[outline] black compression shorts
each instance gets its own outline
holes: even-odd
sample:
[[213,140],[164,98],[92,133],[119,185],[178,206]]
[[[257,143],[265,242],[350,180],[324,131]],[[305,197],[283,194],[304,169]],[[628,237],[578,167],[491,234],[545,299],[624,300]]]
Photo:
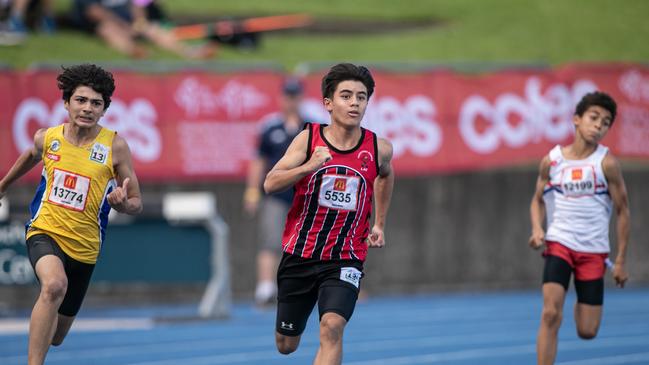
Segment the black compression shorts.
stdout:
[[357,260],[330,260],[307,259],[297,256],[284,253],[278,269],[277,279],[278,285],[278,304],[276,324],[276,329],[278,333],[288,336],[300,336],[304,330],[309,316],[316,302],[318,302],[319,318],[329,312],[337,313],[348,321],[352,316],[358,296],[363,267],[362,262]]
[[[546,255],[543,278],[543,283],[553,282],[562,285],[566,291],[568,290],[571,276],[573,270],[567,261],[560,257],[551,255]],[[604,282],[603,278],[591,280],[578,280],[574,280],[578,303],[593,305],[603,305]]]
[[95,265],[80,262],[67,255],[51,237],[45,234],[37,234],[28,238],[26,243],[29,257],[31,264],[35,272],[36,264],[40,258],[46,255],[55,255],[62,261],[67,278],[68,284],[66,293],[63,301],[57,313],[67,316],[76,316],[83,302]]

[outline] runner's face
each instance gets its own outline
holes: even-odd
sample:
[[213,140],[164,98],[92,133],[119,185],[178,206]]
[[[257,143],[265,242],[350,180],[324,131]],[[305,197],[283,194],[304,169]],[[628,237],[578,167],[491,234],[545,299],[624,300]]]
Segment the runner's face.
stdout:
[[331,115],[332,123],[339,123],[344,126],[355,127],[359,127],[368,103],[368,98],[367,89],[362,82],[354,80],[341,81],[337,86],[332,99],[326,98],[324,100],[325,107]]
[[587,142],[593,144],[599,143],[607,133],[611,124],[611,113],[606,109],[599,106],[591,106],[584,112],[582,116],[575,115],[573,121],[576,127],[577,133]]
[[104,102],[101,94],[89,87],[85,86],[79,86],[74,92],[69,101],[65,101],[64,105],[69,115],[69,122],[80,128],[93,128],[104,114]]

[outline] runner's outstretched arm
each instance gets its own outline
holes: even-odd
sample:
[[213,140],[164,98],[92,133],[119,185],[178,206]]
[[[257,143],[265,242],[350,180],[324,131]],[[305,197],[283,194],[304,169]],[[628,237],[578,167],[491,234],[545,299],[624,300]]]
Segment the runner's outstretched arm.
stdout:
[[369,247],[382,247],[385,245],[384,232],[386,218],[391,199],[394,183],[394,175],[391,161],[393,153],[393,149],[391,143],[383,138],[379,138],[378,142],[379,164],[379,170],[378,175],[374,182],[375,216],[374,225],[368,239]]
[[613,271],[613,275],[617,285],[623,288],[628,278],[628,274],[625,265],[626,256],[629,238],[630,222],[630,212],[628,204],[628,196],[625,184],[619,163],[610,153],[604,159],[602,163],[603,168],[609,187],[609,192],[614,205],[615,212],[617,217],[616,224],[617,246],[617,254]]
[[537,249],[543,246],[545,239],[545,232],[543,228],[543,224],[545,217],[545,204],[543,198],[543,192],[549,180],[549,173],[550,161],[549,156],[545,156],[542,160],[539,167],[539,174],[537,179],[535,191],[530,206],[530,215],[532,232],[528,242],[531,247]]
[[34,145],[29,149],[22,153],[4,177],[0,181],[0,199],[5,195],[9,187],[17,180],[28,172],[41,161],[42,157],[44,138],[46,129],[39,129],[34,136]]

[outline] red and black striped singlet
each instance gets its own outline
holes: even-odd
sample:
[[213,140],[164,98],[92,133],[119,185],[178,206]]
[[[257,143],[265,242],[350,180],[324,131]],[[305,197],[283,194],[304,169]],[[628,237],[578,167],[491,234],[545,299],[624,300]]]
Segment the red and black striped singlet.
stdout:
[[371,216],[374,181],[378,174],[377,147],[377,136],[372,132],[361,127],[361,138],[356,146],[350,150],[341,151],[332,146],[324,137],[323,130],[327,125],[308,124],[309,136],[307,161],[317,146],[327,146],[333,158],[315,172],[303,178],[296,183],[293,203],[287,217],[286,224],[282,240],[284,252],[306,258],[317,258],[322,260],[341,259],[357,259],[363,261],[367,253],[367,244],[365,240],[369,234],[369,221]]

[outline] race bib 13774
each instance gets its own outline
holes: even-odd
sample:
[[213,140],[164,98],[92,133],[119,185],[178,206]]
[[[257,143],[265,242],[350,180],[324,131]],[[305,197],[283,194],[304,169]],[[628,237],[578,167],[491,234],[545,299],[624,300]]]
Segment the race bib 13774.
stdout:
[[77,211],[84,211],[90,186],[91,178],[63,170],[58,169],[54,169],[52,186],[48,197],[48,201],[59,206]]

